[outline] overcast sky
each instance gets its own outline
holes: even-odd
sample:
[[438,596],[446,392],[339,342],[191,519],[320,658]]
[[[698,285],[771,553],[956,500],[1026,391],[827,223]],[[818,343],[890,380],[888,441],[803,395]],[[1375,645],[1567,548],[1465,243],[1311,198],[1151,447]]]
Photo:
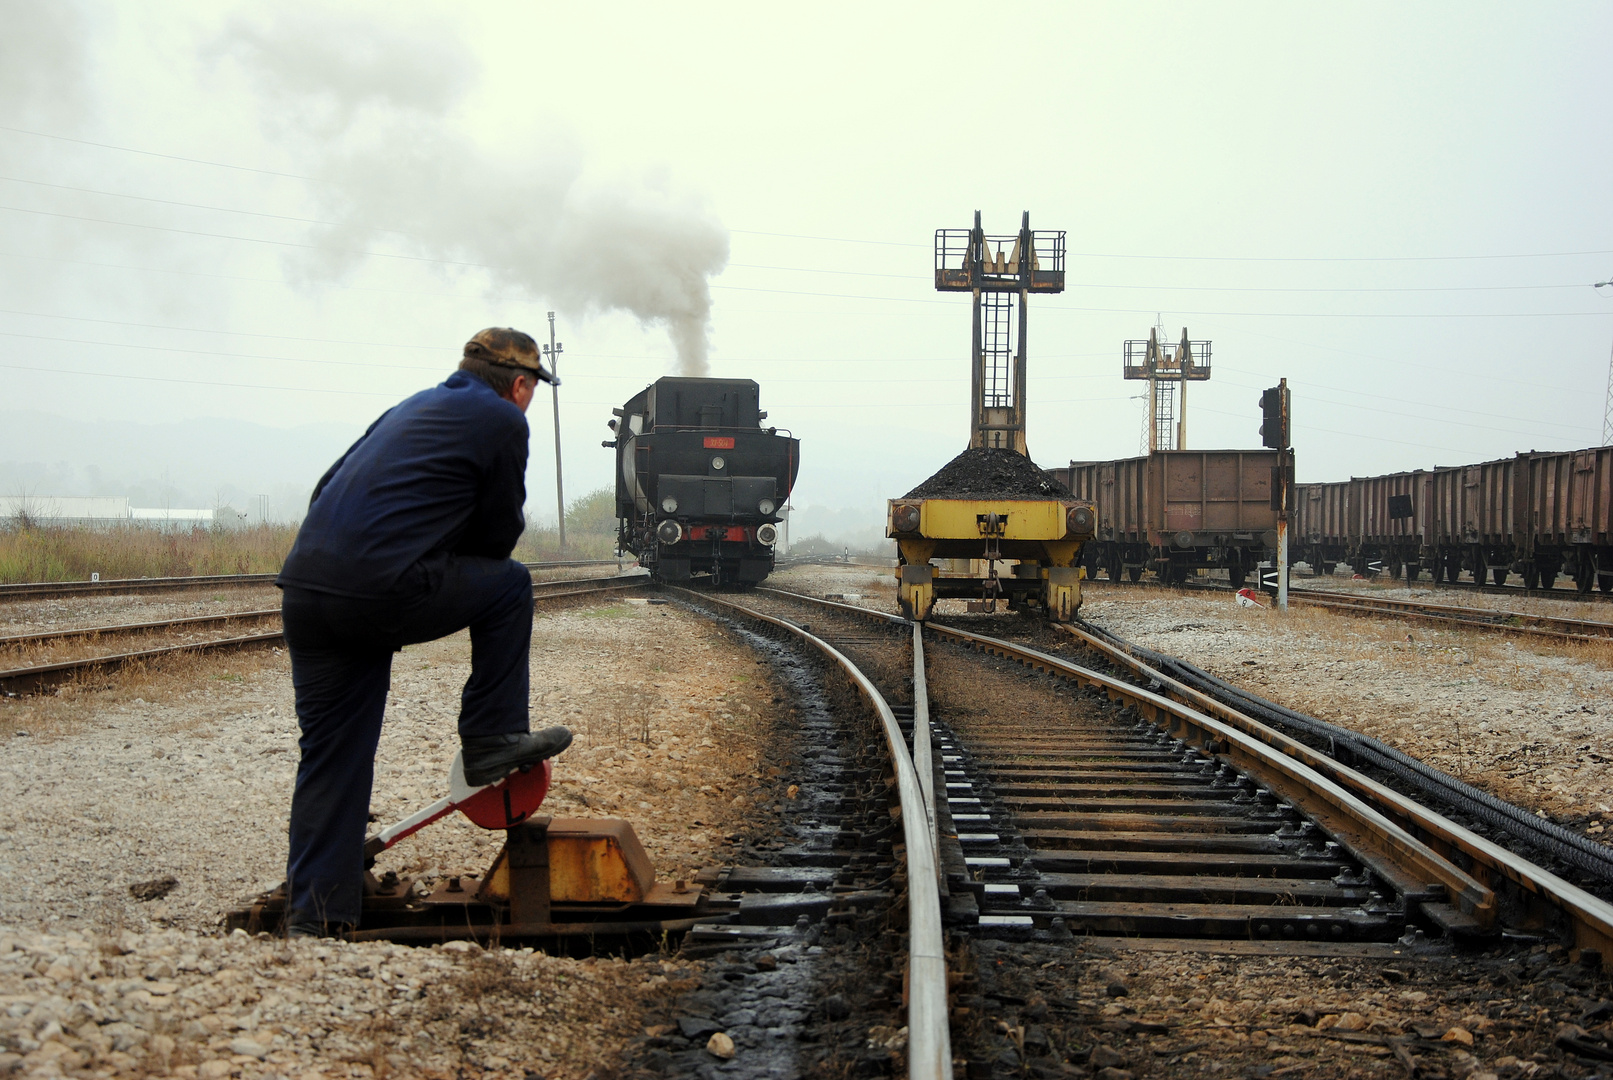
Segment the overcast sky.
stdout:
[[[1155,324],[1214,343],[1214,376],[1189,396],[1189,448],[1255,446],[1259,388],[1289,377],[1301,480],[1330,479],[1599,444],[1613,327],[1613,257],[1613,5],[909,5],[249,4],[0,0],[0,424],[0,483],[125,488],[161,475],[186,492],[301,490],[379,411],[451,370],[464,339],[487,324],[512,325],[547,338],[546,311],[557,311],[567,493],[610,483],[609,408],[678,367],[758,380],[772,419],[804,440],[797,505],[872,512],[926,477],[967,443],[969,299],[932,290],[932,233],[983,216],[987,231],[1013,232],[1026,209],[1035,228],[1068,231],[1067,291],[1031,301],[1028,444],[1043,466],[1137,453],[1143,408],[1120,374],[1121,343]],[[102,454],[89,479],[40,415],[131,425],[127,453]],[[534,405],[529,510],[552,515],[553,438],[547,399]],[[139,429],[204,421],[192,455]],[[261,427],[307,430],[262,440]]]

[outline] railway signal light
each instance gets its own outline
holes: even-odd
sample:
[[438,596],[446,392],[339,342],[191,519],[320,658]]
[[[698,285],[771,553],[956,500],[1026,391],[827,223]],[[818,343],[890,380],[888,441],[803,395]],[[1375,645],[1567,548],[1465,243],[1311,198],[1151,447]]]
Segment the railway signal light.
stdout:
[[1262,392],[1260,403],[1263,417],[1260,432],[1263,447],[1286,450],[1290,444],[1290,395],[1285,379],[1281,379],[1278,387],[1270,388]]

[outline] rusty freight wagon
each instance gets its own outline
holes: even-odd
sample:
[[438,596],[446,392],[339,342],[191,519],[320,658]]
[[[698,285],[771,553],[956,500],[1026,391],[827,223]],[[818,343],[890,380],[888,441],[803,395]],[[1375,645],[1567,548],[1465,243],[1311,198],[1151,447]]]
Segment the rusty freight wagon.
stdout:
[[1278,510],[1272,503],[1273,477],[1280,453],[1274,450],[1155,451],[1147,456],[1104,462],[1076,462],[1054,474],[1066,481],[1074,497],[1095,502],[1099,514],[1096,539],[1086,544],[1082,558],[1090,575],[1101,569],[1113,580],[1138,580],[1144,570],[1151,570],[1163,581],[1180,583],[1198,569],[1225,568],[1236,587],[1259,562],[1275,560]]
[[1409,583],[1418,579],[1433,526],[1431,474],[1423,469],[1374,477],[1352,479],[1352,544],[1348,559],[1356,573],[1370,577],[1381,571],[1398,578],[1403,571]]
[[1470,570],[1475,584],[1483,584],[1493,576],[1496,585],[1504,584],[1516,551],[1518,535],[1524,523],[1517,518],[1518,459],[1514,457],[1464,466],[1435,468],[1431,475],[1431,531],[1426,531],[1423,540],[1434,549],[1424,556],[1436,581],[1456,582],[1462,570]]
[[1334,482],[1298,484],[1295,490],[1295,513],[1291,523],[1290,544],[1295,561],[1304,561],[1316,575],[1331,574],[1337,563],[1350,561],[1355,548],[1355,480]]
[[1613,445],[1568,452],[1519,454],[1517,461],[1517,505],[1520,528],[1514,557],[1527,587],[1551,587],[1557,574],[1567,569],[1582,594],[1596,585],[1604,592],[1613,592]]

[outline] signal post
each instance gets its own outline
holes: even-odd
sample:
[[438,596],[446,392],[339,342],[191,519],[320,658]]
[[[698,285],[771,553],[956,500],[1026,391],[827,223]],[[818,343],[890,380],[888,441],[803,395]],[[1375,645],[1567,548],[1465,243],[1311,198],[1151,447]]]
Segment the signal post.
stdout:
[[1277,528],[1277,607],[1285,611],[1288,606],[1289,549],[1288,536],[1289,517],[1293,495],[1293,455],[1291,445],[1290,393],[1284,377],[1277,386],[1263,391],[1260,402],[1262,413],[1261,437],[1263,446],[1279,450],[1279,464],[1274,471],[1271,487],[1271,506],[1278,511]]

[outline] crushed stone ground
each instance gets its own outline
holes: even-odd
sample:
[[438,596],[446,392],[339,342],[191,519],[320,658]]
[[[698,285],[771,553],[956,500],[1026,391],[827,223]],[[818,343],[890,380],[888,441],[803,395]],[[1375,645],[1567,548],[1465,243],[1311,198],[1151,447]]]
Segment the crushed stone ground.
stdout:
[[[286,816],[298,754],[288,664],[282,653],[262,652],[194,661],[172,671],[136,672],[45,699],[0,699],[0,791],[0,929],[0,1015],[27,1022],[3,1028],[1,1053],[15,1053],[35,1072],[52,1056],[115,1072],[192,1064],[202,1076],[287,1074],[317,1063],[331,1075],[454,1075],[458,1072],[584,1077],[583,1059],[612,1060],[661,972],[628,964],[621,978],[541,954],[498,954],[492,974],[451,951],[321,943],[330,957],[276,959],[287,946],[217,935],[220,916],[283,878]],[[556,816],[622,817],[632,821],[662,879],[675,879],[729,860],[750,825],[758,790],[769,786],[759,754],[780,703],[765,666],[710,624],[677,608],[640,600],[543,604],[536,615],[532,662],[533,724],[566,723],[576,731],[576,743],[556,762],[554,787],[543,809]],[[383,823],[440,798],[454,751],[458,693],[469,671],[469,640],[464,634],[399,653],[378,757],[372,810]],[[502,840],[456,817],[432,826],[383,855],[377,867],[422,879],[486,869]],[[483,986],[492,1005],[463,1015],[432,990],[462,978]],[[258,1044],[296,1059],[231,1052],[220,1036],[247,1039],[264,1024],[281,1027]],[[85,1021],[102,1034],[111,1022],[135,1025],[122,1050],[84,1035]],[[129,886],[171,876],[178,881],[165,896],[137,901]],[[399,1055],[391,1064],[365,1056],[379,1037]],[[412,979],[420,992],[404,1000],[387,985]],[[269,1007],[266,978],[281,990],[282,1006]],[[46,976],[58,957],[81,956]],[[542,989],[544,1008],[533,1006],[531,988]],[[564,1035],[566,1048],[541,1052]]]

